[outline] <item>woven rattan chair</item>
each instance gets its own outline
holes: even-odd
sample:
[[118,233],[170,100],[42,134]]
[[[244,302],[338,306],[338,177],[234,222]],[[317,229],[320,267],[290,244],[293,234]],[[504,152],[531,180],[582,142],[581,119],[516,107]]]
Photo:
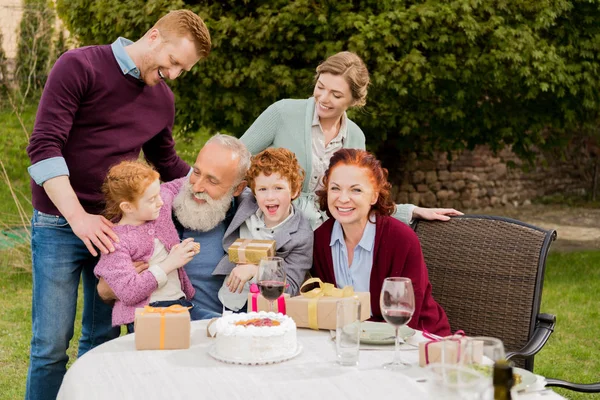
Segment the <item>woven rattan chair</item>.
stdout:
[[471,215],[451,218],[448,222],[430,221],[417,221],[413,227],[420,240],[435,299],[446,311],[452,330],[463,329],[469,336],[487,336],[498,337],[504,342],[508,357],[512,357],[516,365],[532,371],[534,362],[533,357],[545,344],[554,328],[556,318],[551,314],[539,314],[546,258],[551,243],[556,237],[555,230],[546,230],[514,220],[500,217]]

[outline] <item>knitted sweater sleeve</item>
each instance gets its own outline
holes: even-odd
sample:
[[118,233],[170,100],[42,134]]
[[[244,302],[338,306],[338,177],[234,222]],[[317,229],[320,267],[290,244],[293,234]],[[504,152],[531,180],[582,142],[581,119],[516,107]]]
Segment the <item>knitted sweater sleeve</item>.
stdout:
[[134,268],[128,247],[123,240],[116,246],[114,253],[102,254],[99,261],[94,270],[95,276],[104,278],[109,286],[113,291],[118,300],[129,306],[134,306],[148,298],[157,287],[157,282],[153,275],[150,271],[146,270],[138,274]]
[[250,152],[254,155],[273,145],[276,136],[281,124],[281,116],[278,103],[274,103],[265,110],[246,131],[240,139],[247,147]]
[[41,97],[34,127],[27,151],[33,165],[42,160],[54,157],[62,157],[62,150],[68,139],[75,115],[81,102],[93,80],[91,73],[92,69],[86,64],[87,60],[78,51],[69,51],[61,56],[56,62],[49,75]]

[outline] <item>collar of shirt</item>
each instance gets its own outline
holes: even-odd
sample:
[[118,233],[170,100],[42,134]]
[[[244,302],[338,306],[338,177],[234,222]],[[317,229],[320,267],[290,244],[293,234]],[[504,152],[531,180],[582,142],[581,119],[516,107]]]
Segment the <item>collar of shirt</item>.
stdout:
[[[339,141],[343,141],[347,135],[347,116],[345,111],[342,116],[340,128],[338,134],[330,143],[334,143]],[[317,105],[315,99],[315,107],[313,116],[312,127],[318,126],[323,135],[323,130],[321,126],[319,117],[317,111]]]
[[264,214],[260,208],[248,219],[249,225],[250,230],[265,230],[269,231],[273,233],[279,228],[292,218],[294,214],[294,207],[290,204],[290,214],[281,222],[275,226],[270,228],[266,227],[264,220]]
[[122,37],[120,37],[111,44],[111,48],[118,64],[120,68],[124,75],[128,74],[138,79],[141,79],[140,71],[125,50],[125,47],[134,43],[130,40]]
[[[357,245],[369,252],[373,251],[376,229],[376,225],[368,221],[362,235],[361,239]],[[330,243],[330,247],[334,246],[336,242],[340,242],[340,246],[341,245],[345,247],[344,235],[342,227],[340,223],[336,220],[333,227],[331,237]]]

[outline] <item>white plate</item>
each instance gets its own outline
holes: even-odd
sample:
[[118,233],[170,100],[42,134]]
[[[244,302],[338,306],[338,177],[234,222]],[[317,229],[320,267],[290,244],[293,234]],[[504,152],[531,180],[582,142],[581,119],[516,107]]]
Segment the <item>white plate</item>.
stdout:
[[[385,345],[390,344],[394,344],[395,340],[395,328],[391,325],[387,323],[367,321],[361,323],[360,342],[364,344]],[[399,335],[401,339],[405,340],[415,334],[415,330],[405,325],[401,327],[400,326]]]
[[536,375],[524,369],[516,367],[513,367],[513,373],[519,374],[521,377],[521,383],[513,387],[518,391],[526,389],[532,385],[536,383],[537,379]]
[[262,359],[258,361],[242,361],[230,358],[224,357],[216,353],[216,344],[211,345],[209,349],[208,354],[215,359],[222,362],[231,364],[246,365],[260,365],[273,364],[283,362],[294,358],[299,355],[302,351],[302,345],[299,343],[297,343],[297,347],[295,352],[290,355],[278,357]]

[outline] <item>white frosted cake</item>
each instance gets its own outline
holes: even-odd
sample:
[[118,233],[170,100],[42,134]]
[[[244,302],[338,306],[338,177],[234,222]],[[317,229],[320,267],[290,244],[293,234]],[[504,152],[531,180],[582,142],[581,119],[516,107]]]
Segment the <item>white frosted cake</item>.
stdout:
[[277,313],[260,312],[231,314],[216,320],[216,339],[215,350],[216,354],[226,360],[236,361],[244,363],[260,362],[279,359],[293,356],[297,349],[296,324],[290,317]]

